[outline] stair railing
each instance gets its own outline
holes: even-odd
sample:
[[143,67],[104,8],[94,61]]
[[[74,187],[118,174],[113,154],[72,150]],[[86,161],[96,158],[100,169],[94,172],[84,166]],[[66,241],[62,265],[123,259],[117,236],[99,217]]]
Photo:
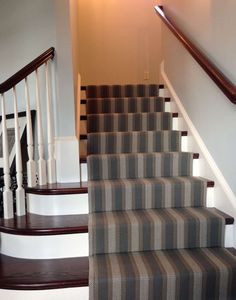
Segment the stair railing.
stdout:
[[[56,182],[56,163],[54,155],[54,125],[52,110],[51,90],[50,61],[54,58],[55,52],[55,48],[50,48],[4,82],[0,86],[0,96],[2,115],[2,137],[4,185],[3,196],[3,206],[4,218],[8,219],[13,218],[14,214],[13,192],[10,187],[11,183],[10,165],[7,130],[6,95],[7,92],[12,92],[14,117],[15,145],[15,159],[16,181],[17,187],[15,191],[16,207],[16,215],[21,216],[26,214],[25,195],[25,191],[23,185],[23,169],[22,162],[21,143],[18,114],[18,98],[16,86],[20,83],[24,82],[24,90],[26,117],[27,143],[27,152],[28,156],[27,167],[27,184],[30,188],[36,186],[36,171],[38,168],[38,183],[42,185]],[[28,81],[28,76],[34,73],[35,79],[35,97],[37,116],[37,138],[38,136],[37,150],[39,158],[37,164],[34,158],[34,146],[33,129],[31,113],[30,87]],[[43,130],[42,111],[41,112],[42,103],[40,97],[39,70],[44,64],[44,73],[46,85],[45,87],[46,93],[47,125],[47,139],[48,161],[45,160],[45,150]]]
[[202,51],[191,41],[187,37],[165,14],[162,6],[155,6],[156,12],[161,19],[172,32],[188,51],[199,64],[205,71],[209,76],[221,90],[233,104],[236,104],[236,86],[230,81]]

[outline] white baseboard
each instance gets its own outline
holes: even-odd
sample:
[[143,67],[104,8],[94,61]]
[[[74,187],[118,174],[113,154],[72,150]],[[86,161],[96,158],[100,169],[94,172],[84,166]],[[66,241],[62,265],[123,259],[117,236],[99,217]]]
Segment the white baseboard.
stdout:
[[79,150],[79,142],[76,136],[71,136],[73,137],[57,137],[55,140],[55,148],[57,169],[57,182],[63,183],[70,182],[79,182],[80,180],[80,173]]

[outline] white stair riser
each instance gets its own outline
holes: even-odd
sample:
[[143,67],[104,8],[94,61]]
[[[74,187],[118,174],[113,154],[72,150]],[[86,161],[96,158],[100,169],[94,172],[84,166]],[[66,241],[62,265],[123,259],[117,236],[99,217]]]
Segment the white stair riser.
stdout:
[[88,256],[88,233],[76,234],[55,235],[41,236],[32,236],[14,235],[5,233],[1,233],[1,243],[0,250],[1,254],[18,258],[33,259],[51,259],[58,258],[81,257]]
[[41,215],[63,215],[84,214],[88,214],[88,194],[54,195],[45,195],[27,194],[27,206],[28,212]]
[[[3,233],[1,233],[1,243],[0,252],[6,255],[18,258],[35,259],[49,259],[58,258],[81,257],[88,256],[89,253],[88,248],[88,233],[78,234],[59,235],[41,236],[30,236],[14,235]],[[234,225],[226,225],[225,238],[225,247],[233,247],[233,233]]]
[[88,300],[89,298],[89,288],[87,287],[81,287],[77,288],[73,288],[59,289],[48,290],[30,291],[26,291],[6,290],[0,289],[0,299],[6,299],[23,300],[21,299],[28,300],[63,300],[67,299],[72,300]]

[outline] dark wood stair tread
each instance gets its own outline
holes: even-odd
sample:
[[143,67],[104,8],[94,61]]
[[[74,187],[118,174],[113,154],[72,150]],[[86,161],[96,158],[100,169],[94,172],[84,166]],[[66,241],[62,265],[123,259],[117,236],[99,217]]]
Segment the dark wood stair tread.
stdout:
[[231,216],[227,214],[216,208],[212,207],[213,208],[208,208],[208,209],[221,215],[225,220],[225,224],[228,225],[234,224],[234,218]]
[[[171,102],[171,98],[169,97],[164,97],[164,101],[167,102]],[[86,104],[87,103],[87,99],[81,99],[81,103],[80,101],[81,104]]]
[[88,286],[88,278],[89,270],[88,257],[58,259],[23,259],[15,258],[0,254],[0,288],[3,289],[26,290],[32,290],[53,289],[58,288],[79,287]]
[[[86,121],[87,119],[87,115],[80,115],[80,120],[82,121]],[[174,113],[172,113],[172,117],[174,118],[178,118],[179,114],[176,112]]]
[[[81,287],[88,286],[89,274],[89,264],[88,257],[75,258],[34,260],[30,259],[23,259],[15,258],[0,254],[0,289],[25,290],[34,290],[53,289],[75,287]],[[236,256],[236,249],[232,248],[227,248],[232,254]]]
[[42,216],[40,215],[27,213],[25,216],[16,216],[12,219],[0,219],[0,232],[11,234],[20,235],[57,235],[61,234],[84,233],[88,232],[88,214],[73,215],[53,216]]
[[[87,90],[87,86],[81,86],[81,91],[86,91]],[[159,89],[164,89],[164,84],[159,84],[158,87],[159,85]]]
[[[80,155],[80,163],[86,163],[87,161],[87,155],[83,154],[85,155]],[[193,153],[193,159],[199,159],[199,153]]]
[[43,185],[38,185],[35,187],[25,187],[26,193],[34,194],[47,195],[54,195],[73,194],[80,194],[87,193],[87,183],[81,182],[76,182],[74,183],[58,183]]
[[[42,216],[34,214],[27,214],[26,216],[16,217],[13,219],[0,219],[0,232],[18,235],[57,235],[61,234],[84,233],[88,233],[88,214],[78,215],[54,216]],[[225,220],[225,224],[229,225],[234,223],[234,218],[229,215],[224,213],[216,208],[209,208],[209,210],[214,211],[220,214]]]
[[[87,140],[87,134],[80,134],[80,140]],[[188,136],[188,131],[181,131],[181,136]]]

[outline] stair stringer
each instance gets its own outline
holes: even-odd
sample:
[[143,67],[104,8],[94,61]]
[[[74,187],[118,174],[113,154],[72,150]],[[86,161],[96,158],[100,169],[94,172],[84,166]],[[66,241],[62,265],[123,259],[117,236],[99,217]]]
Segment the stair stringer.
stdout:
[[[188,136],[184,145],[184,151],[196,152],[200,154],[200,157],[194,167],[194,175],[212,179],[215,183],[215,187],[211,190],[212,197],[208,197],[207,206],[210,207],[215,207],[223,212],[228,213],[235,218],[236,216],[236,196],[233,192],[205,144],[196,128],[190,118],[173,86],[164,69],[164,62],[161,63],[161,77],[165,86],[165,97],[171,97],[170,112],[179,112],[178,124],[176,124],[178,130],[188,130]],[[225,247],[236,247],[236,224],[232,225],[226,226],[225,241]]]

